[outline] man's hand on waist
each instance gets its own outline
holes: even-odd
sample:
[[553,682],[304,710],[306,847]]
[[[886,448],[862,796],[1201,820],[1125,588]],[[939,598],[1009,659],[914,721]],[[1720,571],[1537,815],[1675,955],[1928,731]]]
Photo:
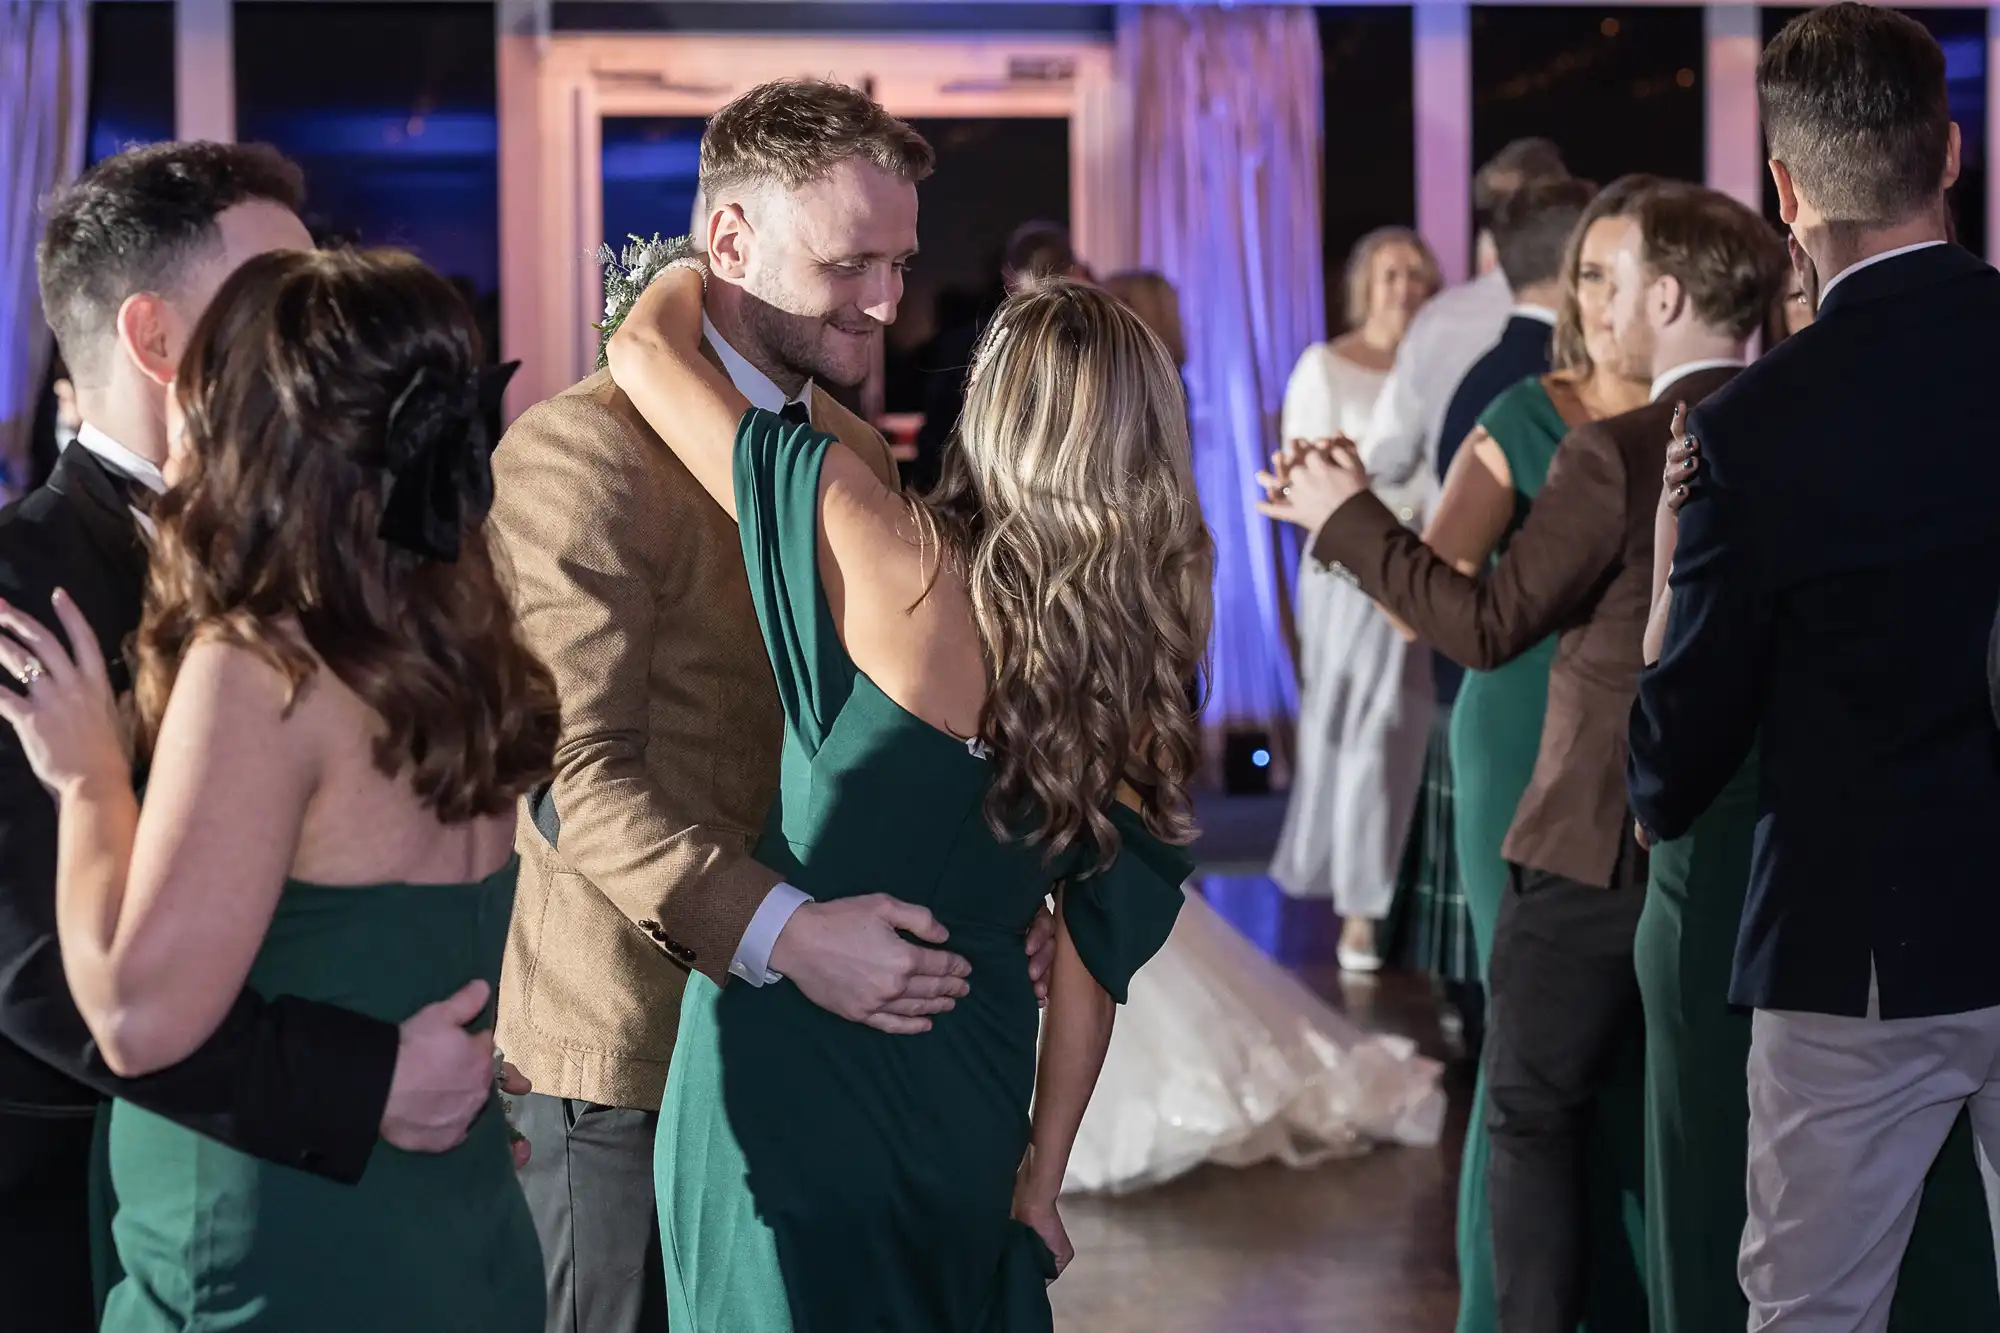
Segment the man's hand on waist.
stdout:
[[440,1153],[458,1146],[466,1137],[470,1124],[491,1100],[495,1086],[494,1041],[491,1027],[473,1033],[465,1029],[484,1012],[492,990],[484,980],[474,980],[448,999],[426,1006],[401,1024],[398,1056],[381,1123],[381,1137],[394,1146],[412,1152]]
[[841,1017],[893,1034],[915,1034],[930,1030],[932,1016],[953,1009],[956,998],[969,993],[970,963],[958,955],[906,941],[899,931],[931,945],[942,945],[949,935],[928,910],[880,894],[800,905],[790,916],[771,951],[770,968],[795,984],[815,1004]]

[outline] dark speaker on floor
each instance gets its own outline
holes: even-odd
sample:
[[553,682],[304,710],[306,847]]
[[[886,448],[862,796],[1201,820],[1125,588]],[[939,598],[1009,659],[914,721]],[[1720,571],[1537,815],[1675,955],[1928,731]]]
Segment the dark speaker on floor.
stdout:
[[1236,730],[1225,734],[1223,749],[1223,782],[1225,794],[1233,796],[1268,794],[1271,790],[1270,769],[1272,758],[1270,734],[1261,730]]

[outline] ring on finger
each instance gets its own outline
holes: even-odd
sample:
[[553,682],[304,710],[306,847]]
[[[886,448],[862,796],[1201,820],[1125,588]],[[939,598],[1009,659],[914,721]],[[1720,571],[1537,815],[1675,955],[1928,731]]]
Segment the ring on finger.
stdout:
[[45,677],[46,672],[42,662],[30,656],[14,675],[24,689],[29,688]]
[[1280,487],[1278,493],[1281,498],[1288,498],[1292,491],[1292,485],[1286,484]]

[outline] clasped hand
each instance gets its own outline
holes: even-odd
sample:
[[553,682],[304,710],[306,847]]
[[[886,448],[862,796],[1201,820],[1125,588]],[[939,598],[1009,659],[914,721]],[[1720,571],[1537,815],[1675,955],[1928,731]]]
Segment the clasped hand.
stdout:
[[1299,526],[1312,535],[1344,504],[1369,489],[1370,479],[1353,441],[1342,436],[1311,441],[1293,440],[1271,457],[1269,471],[1259,472],[1255,477],[1266,496],[1255,508],[1265,516]]

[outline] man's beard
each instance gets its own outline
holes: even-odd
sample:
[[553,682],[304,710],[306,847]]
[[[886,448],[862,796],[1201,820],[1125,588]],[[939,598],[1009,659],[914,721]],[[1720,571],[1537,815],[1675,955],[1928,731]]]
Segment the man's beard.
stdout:
[[744,322],[764,355],[788,377],[801,381],[813,381],[850,387],[866,379],[868,369],[864,363],[858,370],[836,364],[826,354],[816,336],[823,322],[789,314],[766,302],[754,298],[744,304]]
[[1626,379],[1649,382],[1655,377],[1654,362],[1657,352],[1657,343],[1655,339],[1636,333],[1617,339],[1619,372]]

